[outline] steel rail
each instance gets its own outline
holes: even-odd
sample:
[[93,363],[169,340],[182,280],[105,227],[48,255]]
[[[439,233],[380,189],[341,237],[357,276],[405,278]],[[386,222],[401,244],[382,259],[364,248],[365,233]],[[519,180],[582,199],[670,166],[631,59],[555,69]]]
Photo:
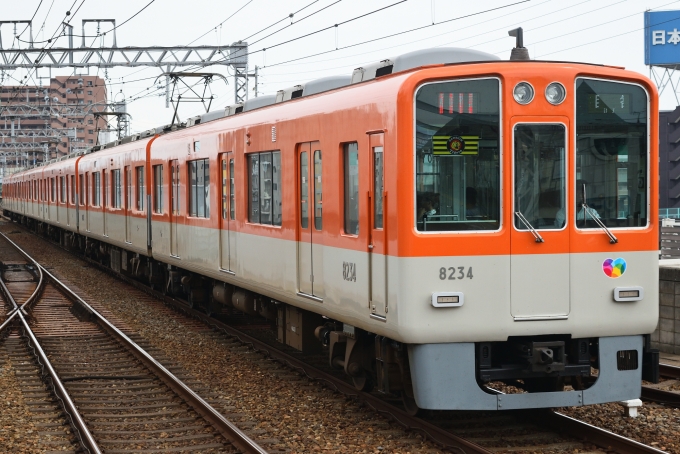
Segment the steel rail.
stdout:
[[662,389],[654,388],[642,385],[641,399],[677,408],[680,408],[680,393],[670,391]]
[[620,454],[667,454],[666,452],[622,436],[555,411],[544,411],[540,422],[549,426],[556,430],[561,430],[601,447],[614,451]]
[[680,367],[661,363],[659,365],[659,369],[660,375],[669,378],[680,379]]
[[102,452],[88,428],[86,424],[69,395],[58,375],[47,356],[43,350],[20,309],[15,312],[21,320],[24,331],[32,344],[32,348],[38,357],[41,364],[50,376],[55,392],[61,400],[72,423],[79,433],[79,437],[85,448],[92,454],[101,454]]
[[[4,233],[0,233],[4,239],[10,243],[28,261],[31,262],[38,272],[39,282],[31,296],[21,305],[20,309],[25,313],[25,308],[29,308],[39,297],[43,290],[45,285],[45,281],[41,266],[21,248],[15,243],[7,237]],[[17,304],[9,292],[3,281],[0,279],[1,288],[6,297],[8,297],[16,309]]]
[[121,331],[117,328],[63,283],[40,265],[37,265],[43,268],[43,272],[57,289],[93,317],[104,330],[123,345],[143,364],[155,374],[178,395],[195,411],[204,418],[231,443],[243,453],[254,454],[266,454],[267,452],[192,390]]

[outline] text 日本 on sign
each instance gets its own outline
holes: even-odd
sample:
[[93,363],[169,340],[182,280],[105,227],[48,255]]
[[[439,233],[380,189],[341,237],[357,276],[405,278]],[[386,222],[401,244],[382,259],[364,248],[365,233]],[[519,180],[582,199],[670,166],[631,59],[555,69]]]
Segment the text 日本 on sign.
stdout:
[[645,65],[680,65],[680,11],[669,11],[649,12],[644,12],[645,32]]

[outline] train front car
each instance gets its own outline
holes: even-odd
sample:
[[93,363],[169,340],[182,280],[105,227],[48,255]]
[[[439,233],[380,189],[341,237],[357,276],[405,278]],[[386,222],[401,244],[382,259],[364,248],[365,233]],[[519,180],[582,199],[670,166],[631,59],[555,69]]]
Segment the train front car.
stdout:
[[[508,409],[583,405],[639,398],[644,336],[655,329],[658,317],[657,148],[657,91],[647,78],[623,69],[592,65],[527,61],[446,66],[415,71],[402,86],[399,102],[399,206],[398,258],[392,262],[390,291],[402,339],[407,347],[415,404],[424,409]],[[529,392],[497,394],[487,389],[500,381]]]

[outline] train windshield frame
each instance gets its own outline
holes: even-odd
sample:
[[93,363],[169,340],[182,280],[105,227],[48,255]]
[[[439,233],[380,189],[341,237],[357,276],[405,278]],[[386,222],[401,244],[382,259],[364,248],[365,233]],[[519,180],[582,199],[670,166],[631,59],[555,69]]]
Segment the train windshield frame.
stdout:
[[575,192],[575,210],[571,217],[578,230],[592,230],[601,228],[592,217],[597,217],[608,229],[624,229],[645,228],[649,226],[650,202],[650,97],[646,89],[640,84],[614,80],[578,76],[575,81]]
[[414,94],[414,224],[418,233],[497,232],[502,228],[502,83],[498,77],[481,77],[430,82],[420,85]]

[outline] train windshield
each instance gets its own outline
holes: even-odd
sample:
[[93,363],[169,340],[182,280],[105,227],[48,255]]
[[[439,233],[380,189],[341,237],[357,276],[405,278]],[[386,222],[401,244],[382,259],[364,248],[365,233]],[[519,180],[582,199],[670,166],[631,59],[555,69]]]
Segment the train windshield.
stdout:
[[[600,228],[592,217],[598,217],[608,228],[646,226],[648,222],[648,194],[647,190],[648,158],[647,124],[648,118],[648,99],[645,91],[638,85],[579,78],[576,83],[576,196],[575,223],[578,228],[591,229]],[[585,200],[587,209],[582,205]]]
[[500,226],[500,119],[499,81],[495,79],[479,79],[426,84],[416,92],[415,140],[416,230],[423,231],[497,230]]

